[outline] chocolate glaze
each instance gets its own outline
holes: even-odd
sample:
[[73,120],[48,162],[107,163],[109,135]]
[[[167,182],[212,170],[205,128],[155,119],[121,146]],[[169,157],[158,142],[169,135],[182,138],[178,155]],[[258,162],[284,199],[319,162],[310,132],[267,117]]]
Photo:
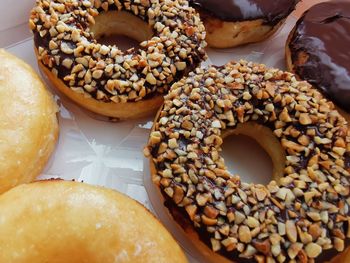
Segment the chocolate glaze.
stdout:
[[195,7],[208,12],[214,16],[222,20],[227,21],[239,21],[250,20],[263,19],[264,23],[274,25],[289,15],[294,9],[299,0],[277,0],[273,1],[261,0],[190,0],[190,4]]
[[[322,3],[314,6],[306,12],[298,21],[293,35],[289,44],[292,55],[292,62],[296,73],[302,78],[321,90],[327,96],[339,106],[350,113],[350,1],[338,1]],[[300,60],[299,53],[304,51],[308,56],[305,62]]]

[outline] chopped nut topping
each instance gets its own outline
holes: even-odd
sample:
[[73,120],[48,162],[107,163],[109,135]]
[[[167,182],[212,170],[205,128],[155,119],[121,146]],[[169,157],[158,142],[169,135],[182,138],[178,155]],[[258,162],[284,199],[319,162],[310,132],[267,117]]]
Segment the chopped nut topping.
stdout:
[[344,240],[337,237],[335,237],[334,240],[334,246],[337,251],[342,252],[344,249]]
[[248,227],[243,225],[244,226],[239,227],[239,240],[244,243],[250,243],[252,238],[251,235],[251,233]]
[[306,245],[305,249],[306,253],[309,258],[316,258],[322,251],[322,247],[315,243],[310,243]]
[[204,214],[210,218],[212,218],[212,219],[217,217],[219,213],[219,211],[218,210],[210,206],[206,206],[204,209]]
[[291,244],[291,245],[288,250],[288,256],[291,258],[289,259],[294,259],[298,254],[303,247],[303,244],[299,243],[295,243]]

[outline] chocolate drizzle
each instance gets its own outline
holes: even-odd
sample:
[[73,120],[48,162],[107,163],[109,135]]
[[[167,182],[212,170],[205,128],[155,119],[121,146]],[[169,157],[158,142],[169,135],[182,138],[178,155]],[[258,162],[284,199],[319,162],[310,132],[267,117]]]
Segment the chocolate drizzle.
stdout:
[[340,1],[322,3],[314,6],[305,13],[297,23],[295,30],[289,45],[292,55],[292,62],[296,73],[303,79],[317,87],[340,107],[350,113],[350,29],[350,2]]
[[274,1],[258,0],[190,0],[190,4],[195,7],[208,12],[218,18],[225,21],[241,21],[248,20],[263,19],[266,24],[274,25],[286,17],[294,10],[295,6],[299,0],[278,0]]
[[350,170],[350,153],[347,153],[345,156],[345,168]]

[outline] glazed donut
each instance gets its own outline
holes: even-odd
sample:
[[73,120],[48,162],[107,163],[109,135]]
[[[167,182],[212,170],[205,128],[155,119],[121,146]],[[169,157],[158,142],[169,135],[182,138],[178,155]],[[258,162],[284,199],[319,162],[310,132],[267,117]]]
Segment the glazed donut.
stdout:
[[[205,57],[205,29],[194,9],[189,6],[187,0],[165,1],[136,0],[128,1],[86,0],[82,1],[74,0],[67,1],[51,0],[37,0],[29,21],[30,27],[34,34],[35,48],[40,66],[45,74],[58,90],[80,105],[98,114],[121,119],[138,118],[157,111],[163,100],[162,95],[167,91],[171,84],[196,67]],[[104,45],[97,42],[102,35],[120,34],[132,37],[141,42],[139,48],[122,51],[115,45]]]
[[80,183],[57,180],[41,181],[16,187],[0,196],[0,206],[1,212],[0,219],[0,262],[34,262],[38,263],[51,262],[87,262],[91,263],[138,262],[187,262],[185,255],[173,238],[154,216],[141,205],[135,201],[115,191]]
[[[145,153],[150,159],[152,179],[160,191],[171,214],[198,247],[214,262],[291,262],[312,262],[317,259],[329,259],[335,250],[338,254],[346,250],[346,241],[350,236],[349,220],[350,162],[350,134],[345,120],[321,94],[306,82],[298,82],[293,74],[245,61],[229,63],[223,66],[198,69],[172,86],[155,121]],[[242,182],[239,176],[230,174],[220,153],[224,138],[233,133],[240,133],[253,137],[266,149],[276,167],[272,181],[267,185]],[[344,254],[341,262],[350,262],[350,255]]]
[[0,108],[2,113],[0,116],[0,194],[19,184],[31,182],[41,173],[54,149],[58,135],[58,124],[56,115],[58,108],[52,97],[48,92],[40,79],[31,67],[21,60],[10,54],[4,50],[0,48]]
[[286,44],[286,60],[287,68],[294,73],[301,79],[305,80],[321,91],[324,95],[334,102],[343,115],[350,121],[350,52],[349,48],[350,42],[350,2],[344,0],[342,1],[334,1],[317,4],[303,14],[290,34]]
[[199,11],[202,20],[207,31],[207,35],[206,40],[209,46],[217,48],[226,48],[233,47],[249,43],[258,42],[264,40],[274,33],[283,23],[286,18],[294,9],[299,0],[277,0],[275,1],[257,0],[242,1],[238,0],[190,0],[190,4]]

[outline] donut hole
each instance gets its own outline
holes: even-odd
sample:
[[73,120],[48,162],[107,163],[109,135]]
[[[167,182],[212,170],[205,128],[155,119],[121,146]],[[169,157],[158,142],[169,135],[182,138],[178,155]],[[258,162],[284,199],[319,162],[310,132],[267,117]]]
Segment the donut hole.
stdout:
[[221,154],[225,160],[225,163],[229,171],[233,174],[239,174],[243,181],[249,183],[268,184],[272,179],[278,181],[283,175],[285,159],[285,153],[280,143],[269,128],[255,123],[243,123],[245,124],[240,124],[234,129],[228,129],[224,131],[222,136],[224,140],[222,148],[223,152]]
[[251,137],[243,135],[231,135],[226,137],[224,141],[223,152],[222,154],[225,160],[225,163],[229,171],[233,174],[239,174],[243,181],[249,183],[268,184],[271,180],[271,176],[273,168],[272,160],[265,150],[253,139]]
[[120,50],[125,51],[132,48],[138,48],[140,43],[147,40],[151,39],[153,36],[153,31],[151,27],[144,21],[138,17],[126,11],[109,11],[100,13],[95,19],[95,24],[90,26],[90,30],[94,35],[95,39],[101,44],[110,45],[116,45]]
[[139,44],[139,42],[127,36],[119,35],[108,35],[102,34],[98,40],[99,43],[106,45],[116,45],[116,42],[119,49],[124,52],[130,49],[137,47]]

